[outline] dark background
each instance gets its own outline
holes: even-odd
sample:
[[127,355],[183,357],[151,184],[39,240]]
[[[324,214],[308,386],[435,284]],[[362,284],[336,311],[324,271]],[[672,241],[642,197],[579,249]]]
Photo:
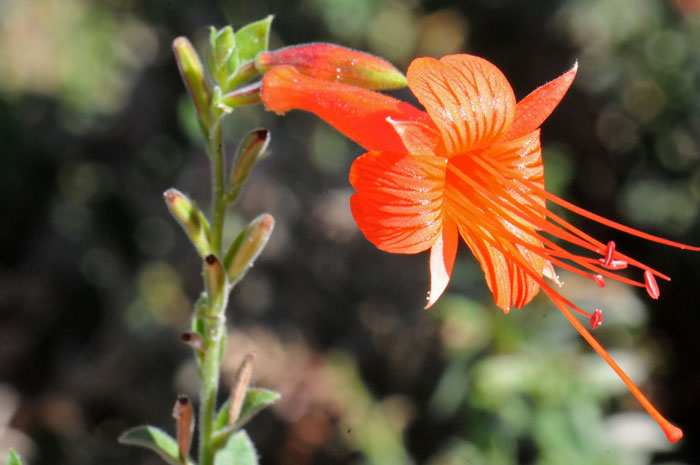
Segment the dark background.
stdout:
[[[518,98],[578,63],[580,71],[571,90],[542,129],[548,188],[567,199],[601,215],[683,243],[700,244],[700,15],[697,1],[445,1],[337,0],[204,2],[67,0],[63,2],[7,0],[0,7],[0,417],[0,448],[17,447],[30,464],[159,463],[152,453],[118,445],[115,438],[127,427],[148,422],[172,431],[171,407],[178,393],[197,394],[188,348],[177,341],[201,287],[199,259],[163,206],[162,191],[175,186],[207,206],[209,163],[169,47],[174,37],[188,35],[204,57],[208,25],[238,27],[274,13],[272,47],[324,40],[377,53],[404,69],[415,56],[468,52],[488,58],[508,76]],[[644,420],[631,423],[619,442],[584,448],[595,439],[616,438],[609,415],[640,410],[618,381],[602,385],[584,374],[592,355],[544,297],[505,317],[493,304],[475,260],[463,249],[442,309],[422,311],[428,284],[427,254],[406,257],[379,252],[361,236],[349,213],[349,163],[362,151],[311,116],[294,112],[281,119],[257,107],[239,111],[229,118],[229,148],[248,130],[263,126],[272,130],[271,156],[258,166],[235,213],[231,213],[229,236],[257,214],[268,211],[277,219],[276,233],[258,263],[232,295],[229,313],[231,347],[225,381],[247,349],[258,351],[256,383],[282,390],[284,401],[249,425],[263,464],[418,463],[692,463],[700,462],[700,366],[697,355],[699,256],[628,237],[589,222],[578,221],[589,233],[673,277],[672,283],[661,283],[661,300],[651,302],[642,290],[613,288],[601,300],[574,277],[564,275],[563,295],[604,307],[612,325],[599,333],[602,344],[618,350],[632,375],[664,414],[687,434],[678,447],[668,449]],[[495,397],[494,379],[512,387]],[[549,379],[562,379],[565,387],[541,387]],[[572,427],[565,438],[556,426],[559,420]],[[564,459],[577,446],[587,454]],[[552,365],[529,367],[552,356]],[[406,90],[394,94],[412,100]]]

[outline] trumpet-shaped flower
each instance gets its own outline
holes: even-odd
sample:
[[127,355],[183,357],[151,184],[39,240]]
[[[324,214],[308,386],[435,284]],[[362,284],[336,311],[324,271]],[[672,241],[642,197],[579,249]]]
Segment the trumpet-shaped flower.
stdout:
[[[264,76],[262,98],[268,109],[281,113],[295,108],[313,112],[369,151],[353,161],[349,180],[357,192],[351,199],[351,210],[360,229],[375,246],[387,252],[408,254],[430,250],[431,287],[427,307],[433,305],[445,289],[451,276],[460,237],[479,261],[497,306],[507,312],[513,307],[522,307],[542,290],[598,354],[602,356],[673,442],[683,434],[660,414],[573,313],[588,317],[593,330],[603,322],[600,308],[589,314],[561,295],[554,265],[605,285],[605,277],[645,288],[653,299],[659,296],[656,278],[670,278],[617,250],[613,241],[603,244],[546,208],[547,200],[591,220],[639,237],[680,248],[699,249],[652,236],[611,221],[573,205],[545,190],[539,127],[560,102],[576,75],[576,67],[516,102],[512,88],[499,69],[484,59],[468,55],[451,55],[441,59],[423,58],[414,60],[407,72],[408,85],[426,111],[379,93],[340,83],[324,82],[303,75],[291,67],[275,67]],[[640,270],[644,280],[635,280],[615,273],[629,265]],[[570,251],[566,242],[580,252]]]

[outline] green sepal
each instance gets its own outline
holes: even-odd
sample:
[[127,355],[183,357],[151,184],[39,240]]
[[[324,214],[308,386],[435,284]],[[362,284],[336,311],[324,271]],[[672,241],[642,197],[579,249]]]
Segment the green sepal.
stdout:
[[22,463],[18,455],[14,449],[10,449],[6,463],[6,465],[22,465]]
[[148,448],[159,454],[166,462],[172,465],[182,465],[190,462],[188,458],[187,462],[180,459],[179,449],[176,440],[162,430],[153,426],[148,425],[135,427],[124,432],[118,439],[121,444],[132,445]]
[[267,389],[257,387],[248,389],[239,415],[235,422],[230,424],[229,418],[230,398],[221,406],[217,415],[215,422],[215,432],[212,438],[212,443],[217,444],[221,444],[225,441],[233,434],[244,426],[256,415],[265,408],[277,402],[281,397],[279,392]]
[[240,431],[230,437],[225,446],[217,452],[214,457],[214,465],[258,465],[258,456],[253,444],[249,437],[245,431]]
[[210,27],[210,43],[209,66],[212,77],[221,85],[225,85],[230,73],[228,67],[234,52],[235,46],[235,35],[231,26],[227,26],[217,31],[214,27]]

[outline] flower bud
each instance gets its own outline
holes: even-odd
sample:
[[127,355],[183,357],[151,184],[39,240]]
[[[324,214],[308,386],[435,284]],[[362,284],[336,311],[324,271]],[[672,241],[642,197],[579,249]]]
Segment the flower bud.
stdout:
[[209,225],[207,220],[204,215],[196,204],[184,194],[176,189],[172,188],[164,193],[166,204],[170,212],[177,221],[182,227],[199,253],[203,257],[211,253],[211,248],[209,242]]
[[257,82],[252,84],[232,91],[218,98],[216,105],[226,113],[230,113],[234,108],[238,107],[260,103],[262,101],[260,92],[262,86],[262,82]]
[[254,165],[267,154],[266,150],[270,141],[269,131],[265,129],[258,129],[249,133],[242,139],[237,151],[231,172],[228,191],[226,195],[226,199],[229,203],[235,201],[244,183],[251,171]]
[[194,202],[177,189],[171,188],[164,193],[166,204],[170,212],[176,220],[182,227],[197,250],[200,256],[205,257],[211,253],[211,247],[209,241],[209,224],[201,211]]
[[383,59],[366,53],[331,44],[321,43],[313,43],[302,45],[286,47],[273,52],[261,52],[256,59],[256,66],[261,73],[268,71],[275,66],[286,65],[294,67],[301,73],[322,80],[349,84],[373,90],[396,89],[406,86],[406,77],[395,67]]
[[[221,303],[225,301],[228,293],[226,272],[219,259],[215,255],[211,254],[204,258],[204,275],[205,287],[208,297],[210,303],[209,308],[217,311],[223,311]],[[217,315],[208,315],[212,317]]]
[[177,37],[173,43],[173,48],[180,73],[187,89],[194,103],[202,125],[206,127],[210,118],[209,112],[210,98],[204,75],[202,63],[196,51],[189,40],[185,37]]
[[274,227],[274,218],[268,214],[262,214],[253,220],[247,227],[242,230],[233,242],[223,262],[232,286],[242,278],[249,268],[253,266],[254,262],[265,246],[271,234]]
[[177,436],[177,440],[180,457],[183,463],[189,462],[188,458],[194,430],[194,411],[190,399],[184,395],[178,397],[174,406],[172,416],[176,420]]
[[236,373],[231,390],[229,410],[229,424],[233,424],[237,421],[241,411],[252,376],[253,370],[253,366],[256,356],[255,352],[248,352]]

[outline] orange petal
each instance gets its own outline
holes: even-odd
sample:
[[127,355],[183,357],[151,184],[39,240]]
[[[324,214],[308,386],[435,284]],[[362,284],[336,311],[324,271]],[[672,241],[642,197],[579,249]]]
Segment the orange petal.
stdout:
[[262,98],[268,110],[280,113],[295,109],[312,112],[367,150],[385,150],[406,153],[403,143],[391,124],[386,121],[388,117],[396,120],[421,122],[428,120],[427,114],[408,104],[376,92],[346,84],[323,81],[303,75],[290,66],[278,66],[267,72],[263,79]]
[[351,197],[351,209],[358,226],[368,240],[381,250],[393,253],[417,253],[432,247],[442,230],[442,203],[445,173],[446,159],[440,157],[419,155],[410,155],[388,152],[369,152],[356,159],[351,168],[349,181],[358,192]]
[[[506,241],[498,241],[498,247],[493,246],[482,231],[460,225],[459,232],[481,265],[488,287],[492,292],[497,306],[508,313],[511,307],[521,308],[532,300],[539,290],[539,285],[519,263],[520,260],[528,263],[533,267],[530,272],[541,275],[544,268],[544,259],[521,246],[510,244]],[[525,234],[519,230],[512,230],[524,241],[536,245],[541,245],[533,236]],[[512,256],[515,252],[521,256],[519,261]]]
[[[544,188],[544,170],[541,153],[540,136],[540,130],[535,130],[517,139],[495,144],[488,150],[488,156],[499,162],[501,166],[508,167],[511,171],[500,173],[506,177],[528,180],[537,184],[539,187]],[[545,206],[545,200],[541,194],[532,192],[528,199],[521,199],[521,202],[535,202],[543,207]],[[518,197],[516,193],[511,193],[511,195]]]
[[447,215],[444,218],[442,233],[435,242],[431,249],[430,260],[431,287],[429,295],[428,303],[425,308],[429,308],[435,303],[445,290],[449,282],[456,256],[458,243],[458,233],[455,223]]
[[448,154],[459,154],[488,145],[509,130],[515,111],[515,99],[512,89],[503,74],[492,64],[484,59],[469,55],[450,55],[438,60],[431,58],[420,58],[413,61],[408,70],[407,77],[409,87],[426,109],[442,134],[445,147]]
[[578,64],[576,63],[572,69],[554,80],[540,87],[532,92],[517,104],[515,112],[515,118],[506,138],[511,139],[520,137],[538,128],[552,112],[562,99],[573,81],[577,72]]
[[388,122],[392,125],[402,141],[408,153],[416,155],[440,155],[444,154],[444,149],[441,136],[437,129],[431,121],[424,123],[420,122],[398,121],[388,118]]

